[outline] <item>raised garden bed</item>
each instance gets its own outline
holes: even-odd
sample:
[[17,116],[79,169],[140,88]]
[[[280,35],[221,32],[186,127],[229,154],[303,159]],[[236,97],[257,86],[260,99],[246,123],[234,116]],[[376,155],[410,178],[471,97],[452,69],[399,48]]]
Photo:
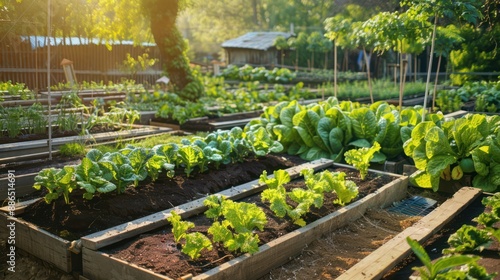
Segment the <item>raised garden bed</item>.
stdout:
[[[307,226],[300,228],[292,226],[285,230],[274,234],[277,239],[271,238],[268,243],[261,246],[256,254],[232,255],[223,258],[211,265],[212,269],[206,268],[199,271],[200,267],[212,261],[204,260],[200,262],[195,262],[198,266],[195,279],[256,279],[265,274],[271,269],[284,263],[291,257],[299,253],[303,247],[323,234],[361,216],[369,208],[386,206],[406,196],[407,177],[371,170],[372,176],[377,177],[381,176],[386,178],[391,177],[393,181],[382,187],[373,189],[360,195],[360,199],[344,207],[327,210],[322,209],[328,213],[320,214],[314,213]],[[158,273],[132,263],[120,259],[114,256],[117,247],[134,242],[128,241],[94,251],[86,243],[87,239],[83,238],[83,270],[84,276],[93,279],[118,279],[124,274],[136,279],[171,279],[186,276],[182,274],[171,276]],[[153,236],[162,244],[158,254],[152,256],[155,246],[149,247],[145,244],[143,248],[148,252],[147,259],[155,259],[162,255],[177,256],[180,259],[169,259],[175,263],[165,263],[169,260],[162,259],[157,262],[161,264],[160,272],[163,268],[185,265],[188,257],[179,255],[179,251],[166,238],[171,235],[168,227],[164,227],[154,232],[142,235],[132,240],[141,239],[136,242],[143,243],[141,237]],[[179,209],[184,219],[194,214],[204,211],[206,207],[198,206],[196,211],[191,206],[189,212]],[[281,219],[272,223],[279,224],[282,229],[291,226]],[[252,195],[243,199],[247,201],[251,201],[257,203],[258,195]],[[340,168],[344,170],[350,166],[334,164],[333,168]],[[162,218],[166,224],[165,219],[170,215],[164,212]],[[192,270],[185,272],[186,275],[195,272]],[[138,246],[136,243],[130,247]],[[104,244],[94,243],[100,246]],[[235,258],[227,262],[230,258]]]
[[[443,256],[442,251],[449,248],[448,240],[451,234],[453,234],[464,225],[468,225],[477,226],[477,222],[472,220],[479,215],[488,211],[481,202],[483,198],[488,197],[487,194],[474,195],[469,204],[450,221],[426,240],[420,242],[431,259],[436,260]],[[477,264],[484,266],[488,273],[499,273],[494,279],[498,279],[500,275],[500,243],[494,242],[480,251],[474,251],[473,254],[481,257]],[[415,273],[411,267],[420,267],[424,265],[418,260],[414,254],[407,254],[405,258],[396,263],[392,269],[386,272],[383,278],[388,280],[409,279],[412,275],[415,276]],[[459,193],[463,193],[464,190],[460,190],[454,197],[457,197]]]
[[[99,143],[119,139],[126,139],[132,137],[157,134],[170,131],[172,129],[148,126],[133,125],[133,128],[129,129],[107,132],[96,133],[89,135],[79,135],[56,137],[52,138],[52,148],[54,152],[61,146],[67,143],[73,143],[73,142],[90,144],[95,143]],[[0,163],[5,163],[34,158],[39,154],[48,152],[48,140],[46,135],[44,139],[18,142],[12,143],[0,144],[0,152],[2,156],[0,159]]]
[[[61,200],[52,205],[47,205],[44,201],[39,201],[27,207],[22,215],[16,219],[16,229],[25,233],[16,235],[16,246],[66,272],[77,271],[81,269],[81,255],[72,253],[72,244],[79,243],[78,238],[102,230],[112,235],[113,230],[108,228],[122,224],[133,225],[133,220],[163,210],[169,213],[172,207],[185,203],[197,197],[203,196],[250,181],[259,176],[264,169],[271,173],[274,169],[291,167],[303,161],[297,158],[287,158],[272,155],[258,159],[249,159],[242,163],[224,166],[209,173],[198,174],[189,178],[184,175],[179,175],[171,179],[164,178],[154,183],[150,182],[136,189],[131,188],[121,195],[110,195],[84,202],[81,198],[82,193],[77,191],[72,192],[72,204],[67,205]],[[3,213],[0,217],[0,226],[5,227],[9,216]],[[128,230],[133,233],[148,229],[136,225],[134,231]],[[157,216],[158,224],[164,222],[161,212]],[[65,235],[65,239],[59,237],[60,233]],[[43,242],[43,246],[36,245]]]
[[247,112],[230,114],[226,114],[222,116],[218,117],[215,116],[211,117],[206,117],[194,118],[190,119],[183,124],[179,124],[179,122],[171,119],[159,118],[152,118],[149,125],[164,127],[168,127],[174,129],[179,129],[187,131],[215,131],[219,129],[230,129],[234,127],[243,127],[249,122],[253,119],[259,117],[262,111],[253,111],[251,112]]

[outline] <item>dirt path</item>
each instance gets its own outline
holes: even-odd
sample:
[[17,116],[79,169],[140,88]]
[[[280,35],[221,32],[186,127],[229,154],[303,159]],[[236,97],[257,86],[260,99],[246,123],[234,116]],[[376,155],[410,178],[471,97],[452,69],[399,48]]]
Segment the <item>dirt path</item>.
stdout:
[[334,279],[339,276],[349,268],[403,230],[418,221],[421,217],[413,217],[405,215],[392,213],[379,209],[368,210],[363,217],[345,227],[336,230],[330,234],[311,243],[308,247],[303,249],[302,253],[294,258],[286,264],[273,270],[267,275],[259,280],[312,279]]

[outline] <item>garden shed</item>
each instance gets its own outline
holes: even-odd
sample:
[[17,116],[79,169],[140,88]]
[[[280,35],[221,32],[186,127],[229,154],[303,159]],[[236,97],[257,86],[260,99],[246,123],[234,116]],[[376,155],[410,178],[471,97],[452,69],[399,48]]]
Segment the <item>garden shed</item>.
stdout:
[[287,39],[293,36],[293,33],[279,32],[250,32],[237,38],[226,41],[222,45],[226,53],[227,63],[239,65],[247,64],[264,65],[273,65],[278,63],[278,50],[273,46],[275,38],[282,36]]

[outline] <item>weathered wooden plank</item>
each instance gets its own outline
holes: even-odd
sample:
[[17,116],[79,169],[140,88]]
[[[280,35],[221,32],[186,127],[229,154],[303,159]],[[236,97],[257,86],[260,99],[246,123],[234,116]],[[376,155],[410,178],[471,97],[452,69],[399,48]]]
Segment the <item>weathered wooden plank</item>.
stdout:
[[115,258],[103,253],[84,248],[82,250],[82,260],[84,269],[83,276],[89,279],[124,280],[154,280],[163,279],[172,280],[171,278],[153,273],[149,270],[143,268],[133,264],[130,264],[122,260]]
[[[119,138],[124,139],[130,137],[163,133],[172,130],[168,128],[161,128],[155,127],[144,126],[134,129],[101,133],[90,135],[72,136],[56,138],[52,139],[52,144],[53,150],[57,150],[61,146],[67,143],[78,142],[93,142],[98,143]],[[48,151],[48,139],[42,139],[32,141],[3,144],[0,145],[0,152],[2,156],[0,162],[6,163],[5,159],[20,156],[24,154],[41,153]]]
[[[30,223],[18,218],[12,217],[7,217],[4,213],[0,213],[3,217],[0,222],[5,223],[15,222],[15,246],[29,253],[34,256],[39,258],[51,264],[65,272],[72,272],[71,252],[67,250],[70,246],[70,242],[54,235],[44,230],[37,227]],[[6,228],[6,224],[1,224],[2,228]]]
[[337,280],[358,279],[379,279],[402,260],[411,253],[411,249],[406,241],[406,237],[408,236],[422,243],[439,230],[456,216],[469,204],[481,194],[480,190],[468,187],[464,187],[457,192],[452,198],[444,202],[443,204],[427,215],[414,225],[406,229],[402,232],[366,257],[350,269],[337,278]]
[[230,128],[238,126],[243,126],[255,119],[258,119],[255,117],[251,118],[227,121],[215,122],[209,122],[208,124],[216,129],[223,129]]
[[42,198],[34,198],[36,199],[31,199],[26,201],[18,202],[14,202],[16,203],[12,206],[14,207],[5,206],[0,208],[0,211],[7,214],[8,215],[12,216],[17,216],[23,213],[27,206],[28,206],[36,202]]
[[469,112],[464,110],[460,110],[458,111],[452,112],[445,115],[443,116],[446,118],[459,118],[469,113],[471,112]]
[[[35,191],[32,187],[34,183],[34,179],[39,173],[29,173],[31,174],[16,175],[15,180],[15,195],[17,199],[21,197],[29,194]],[[0,178],[0,200],[3,200],[7,198],[8,190],[9,186],[7,177],[2,177],[4,178]]]
[[[94,250],[101,248],[125,239],[157,228],[168,224],[166,218],[170,216],[170,211],[175,211],[184,218],[201,213],[207,209],[203,204],[205,198],[201,198],[182,205],[149,215],[145,217],[95,233],[81,238],[82,246]],[[259,192],[264,189],[265,185],[260,185],[257,179],[252,181],[218,193],[234,200]],[[312,162],[289,168],[287,170],[292,178],[298,177],[302,169],[312,168],[316,170],[324,168],[332,165],[333,161],[325,159],[321,159]]]
[[149,125],[157,127],[169,128],[171,129],[178,130],[180,129],[180,125],[179,124],[167,123],[156,121],[150,120],[149,123]]

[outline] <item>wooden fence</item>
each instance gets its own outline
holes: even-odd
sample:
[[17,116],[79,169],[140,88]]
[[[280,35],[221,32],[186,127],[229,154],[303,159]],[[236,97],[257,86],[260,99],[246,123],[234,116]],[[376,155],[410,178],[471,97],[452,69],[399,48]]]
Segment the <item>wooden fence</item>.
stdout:
[[[52,86],[61,83],[67,83],[61,63],[64,58],[73,62],[73,67],[78,82],[88,81],[118,82],[123,78],[136,80],[137,83],[152,84],[161,76],[162,59],[156,46],[145,47],[129,45],[113,45],[110,51],[105,45],[88,44],[90,45],[66,45],[50,46],[50,82]],[[21,42],[16,44],[5,44],[0,49],[0,81],[8,81],[26,84],[28,88],[36,90],[47,90],[47,56],[48,50],[47,46],[35,48],[28,42]],[[122,66],[128,52],[134,59],[146,53],[152,58],[158,59],[155,65],[144,71],[134,73],[123,70]]]

